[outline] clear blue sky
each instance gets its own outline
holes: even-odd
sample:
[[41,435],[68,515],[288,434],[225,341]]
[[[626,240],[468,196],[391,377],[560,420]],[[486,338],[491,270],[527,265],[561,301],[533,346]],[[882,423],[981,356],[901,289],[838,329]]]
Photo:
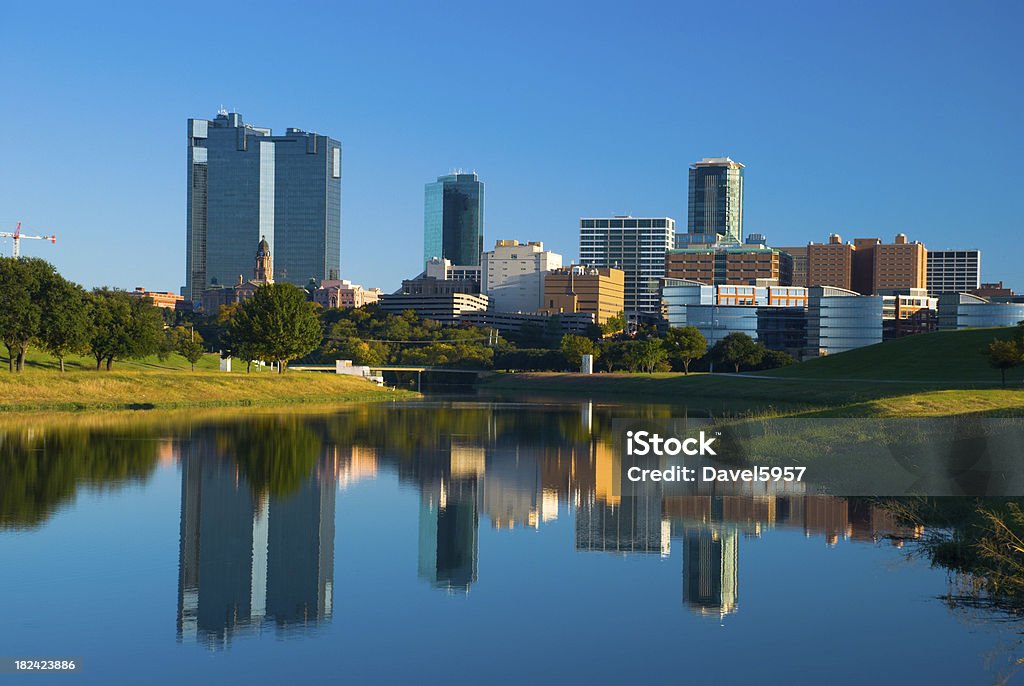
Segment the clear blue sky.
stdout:
[[900,230],[932,249],[981,247],[983,276],[1024,289],[1022,270],[1022,42],[1023,3],[1015,2],[749,2],[316,3],[289,10],[284,3],[18,3],[5,7],[0,32],[0,225],[59,234],[57,246],[26,241],[23,252],[52,260],[65,275],[84,284],[177,291],[184,281],[186,118],[213,116],[220,105],[241,112],[248,122],[280,131],[290,125],[331,135],[344,143],[342,276],[390,291],[421,269],[423,184],[455,167],[478,171],[487,188],[485,246],[500,238],[542,241],[570,261],[578,256],[578,217],[617,214],[672,216],[685,227],[687,165],[700,157],[726,154],[746,165],[745,231],[765,233],[776,246],[824,239],[831,232],[890,240]]

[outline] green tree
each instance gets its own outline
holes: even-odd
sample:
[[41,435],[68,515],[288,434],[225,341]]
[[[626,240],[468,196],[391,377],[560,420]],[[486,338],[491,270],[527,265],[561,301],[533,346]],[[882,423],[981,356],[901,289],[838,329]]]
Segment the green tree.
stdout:
[[1002,386],[1006,387],[1006,371],[1024,363],[1024,355],[1016,342],[1012,340],[997,340],[992,341],[985,351],[989,365],[1001,372]]
[[593,341],[585,337],[573,334],[566,334],[561,338],[560,350],[565,357],[567,362],[572,369],[576,370],[580,369],[582,362],[582,356],[588,354],[592,355],[596,358],[599,354],[599,350]]
[[243,350],[254,358],[277,361],[279,373],[284,373],[288,362],[315,350],[321,342],[322,332],[317,310],[306,298],[305,291],[291,284],[277,283],[258,287],[251,299],[241,303],[231,321],[229,332],[232,339]]
[[655,371],[667,358],[667,352],[658,339],[649,339],[641,341],[627,341],[624,345],[623,361],[631,372],[641,372],[650,373]]
[[681,363],[684,370],[684,374],[688,374],[690,363],[695,359],[702,357],[707,351],[707,340],[695,326],[684,326],[686,327],[671,328],[664,337],[662,344],[667,352],[669,360]]
[[40,336],[43,310],[42,293],[46,284],[58,276],[50,263],[36,258],[0,258],[0,337],[8,351],[10,371],[23,371],[27,352],[31,343]]
[[734,332],[729,334],[715,345],[712,351],[714,358],[724,363],[733,365],[735,372],[739,373],[741,366],[754,366],[761,362],[765,354],[766,349],[746,334],[739,332]]
[[136,297],[126,292],[105,288],[97,288],[90,294],[88,311],[92,325],[88,346],[91,355],[97,362],[97,370],[105,361],[108,372],[115,360],[141,358],[153,354],[158,350],[164,327],[162,315],[149,299]]
[[601,325],[602,333],[607,336],[619,333],[625,330],[627,322],[624,311],[620,311],[619,313],[609,318],[605,323]]
[[87,295],[81,287],[67,280],[55,273],[44,285],[42,291],[43,308],[40,323],[39,340],[43,348],[58,359],[61,372],[65,372],[65,359],[67,355],[86,350],[92,333],[92,324],[90,320],[87,305]]
[[625,342],[608,339],[601,342],[600,347],[600,359],[607,372],[612,372],[617,367],[621,368],[624,364]]
[[193,373],[195,369],[195,363],[201,360],[206,351],[203,344],[203,340],[201,336],[193,330],[182,326],[174,328],[174,336],[176,340],[175,351],[189,362],[191,366]]
[[762,370],[774,369],[794,364],[798,361],[792,355],[784,351],[772,350],[766,350],[763,358],[756,368]]

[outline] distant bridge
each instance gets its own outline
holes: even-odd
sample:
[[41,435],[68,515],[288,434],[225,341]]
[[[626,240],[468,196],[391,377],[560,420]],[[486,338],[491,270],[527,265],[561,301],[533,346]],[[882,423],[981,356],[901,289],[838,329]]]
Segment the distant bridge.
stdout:
[[[387,371],[400,372],[415,372],[419,373],[426,372],[460,373],[465,374],[477,374],[486,370],[470,369],[461,369],[440,367],[422,366],[408,366],[368,365],[370,373]],[[286,368],[290,371],[304,371],[327,372],[333,373],[337,370],[334,365],[291,365]]]
[[[437,373],[468,374],[477,375],[485,370],[460,369],[426,366],[415,366],[363,365],[369,367],[370,376],[383,376],[383,372],[407,372],[416,373],[416,386],[418,393],[421,389],[422,375],[425,372]],[[301,371],[336,373],[335,365],[296,365],[287,367],[290,371]]]

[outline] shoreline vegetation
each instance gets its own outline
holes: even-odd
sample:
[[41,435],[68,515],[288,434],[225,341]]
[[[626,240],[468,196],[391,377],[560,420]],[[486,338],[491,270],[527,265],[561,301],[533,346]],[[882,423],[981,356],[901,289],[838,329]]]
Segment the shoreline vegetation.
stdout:
[[[477,387],[487,397],[569,398],[668,404],[715,416],[779,417],[784,416],[846,417],[939,416],[967,415],[1024,417],[1024,390],[1018,373],[1011,373],[1009,388],[1001,388],[1000,372],[990,367],[981,351],[988,341],[1013,335],[1014,329],[979,329],[914,336],[771,370],[745,373],[630,373],[502,372],[482,370]],[[96,371],[91,358],[75,355],[66,356],[66,372],[60,373],[57,360],[41,352],[29,352],[21,374],[0,374],[0,412],[168,409],[261,406],[388,401],[421,397],[418,393],[377,387],[362,379],[327,373],[307,372],[279,375],[266,370],[249,373],[237,363],[232,373],[218,371],[220,360],[217,354],[204,354],[195,364],[174,355],[160,359],[159,355],[121,361],[113,371]]]

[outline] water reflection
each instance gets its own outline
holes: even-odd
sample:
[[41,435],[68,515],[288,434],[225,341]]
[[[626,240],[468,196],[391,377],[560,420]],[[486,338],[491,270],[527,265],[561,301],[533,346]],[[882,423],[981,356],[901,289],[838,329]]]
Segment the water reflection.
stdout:
[[[313,433],[301,431],[298,448],[290,452],[279,437],[258,441],[258,437],[234,440],[247,434],[234,425],[227,430],[202,429],[182,443],[180,456],[182,485],[177,633],[179,640],[196,640],[211,647],[227,645],[236,633],[259,632],[272,621],[281,636],[315,628],[331,617],[334,555],[336,480],[334,455],[324,453],[307,468],[305,458],[318,449]],[[275,423],[274,427],[288,436],[288,430]],[[249,429],[269,428],[258,424]]]
[[745,549],[771,529],[796,530],[827,543],[916,540],[923,533],[920,523],[891,506],[864,499],[808,495],[797,489],[770,491],[753,485],[741,493],[710,488],[683,496],[657,482],[632,483],[613,443],[611,420],[624,417],[671,418],[672,408],[657,406],[496,404],[476,403],[369,405],[323,414],[216,417],[188,416],[144,422],[135,417],[121,424],[40,429],[11,428],[0,431],[0,527],[37,527],[74,498],[77,488],[108,488],[148,480],[160,461],[180,464],[181,492],[177,632],[179,640],[214,647],[228,646],[236,635],[274,631],[278,637],[308,634],[332,620],[336,500],[362,483],[389,474],[418,495],[417,520],[406,523],[416,534],[416,568],[407,575],[446,593],[463,595],[488,580],[480,576],[481,517],[501,536],[509,529],[538,529],[557,521],[571,527],[564,546],[585,555],[649,556],[655,559],[678,559],[680,603],[694,614],[723,619],[741,610],[740,565]]

